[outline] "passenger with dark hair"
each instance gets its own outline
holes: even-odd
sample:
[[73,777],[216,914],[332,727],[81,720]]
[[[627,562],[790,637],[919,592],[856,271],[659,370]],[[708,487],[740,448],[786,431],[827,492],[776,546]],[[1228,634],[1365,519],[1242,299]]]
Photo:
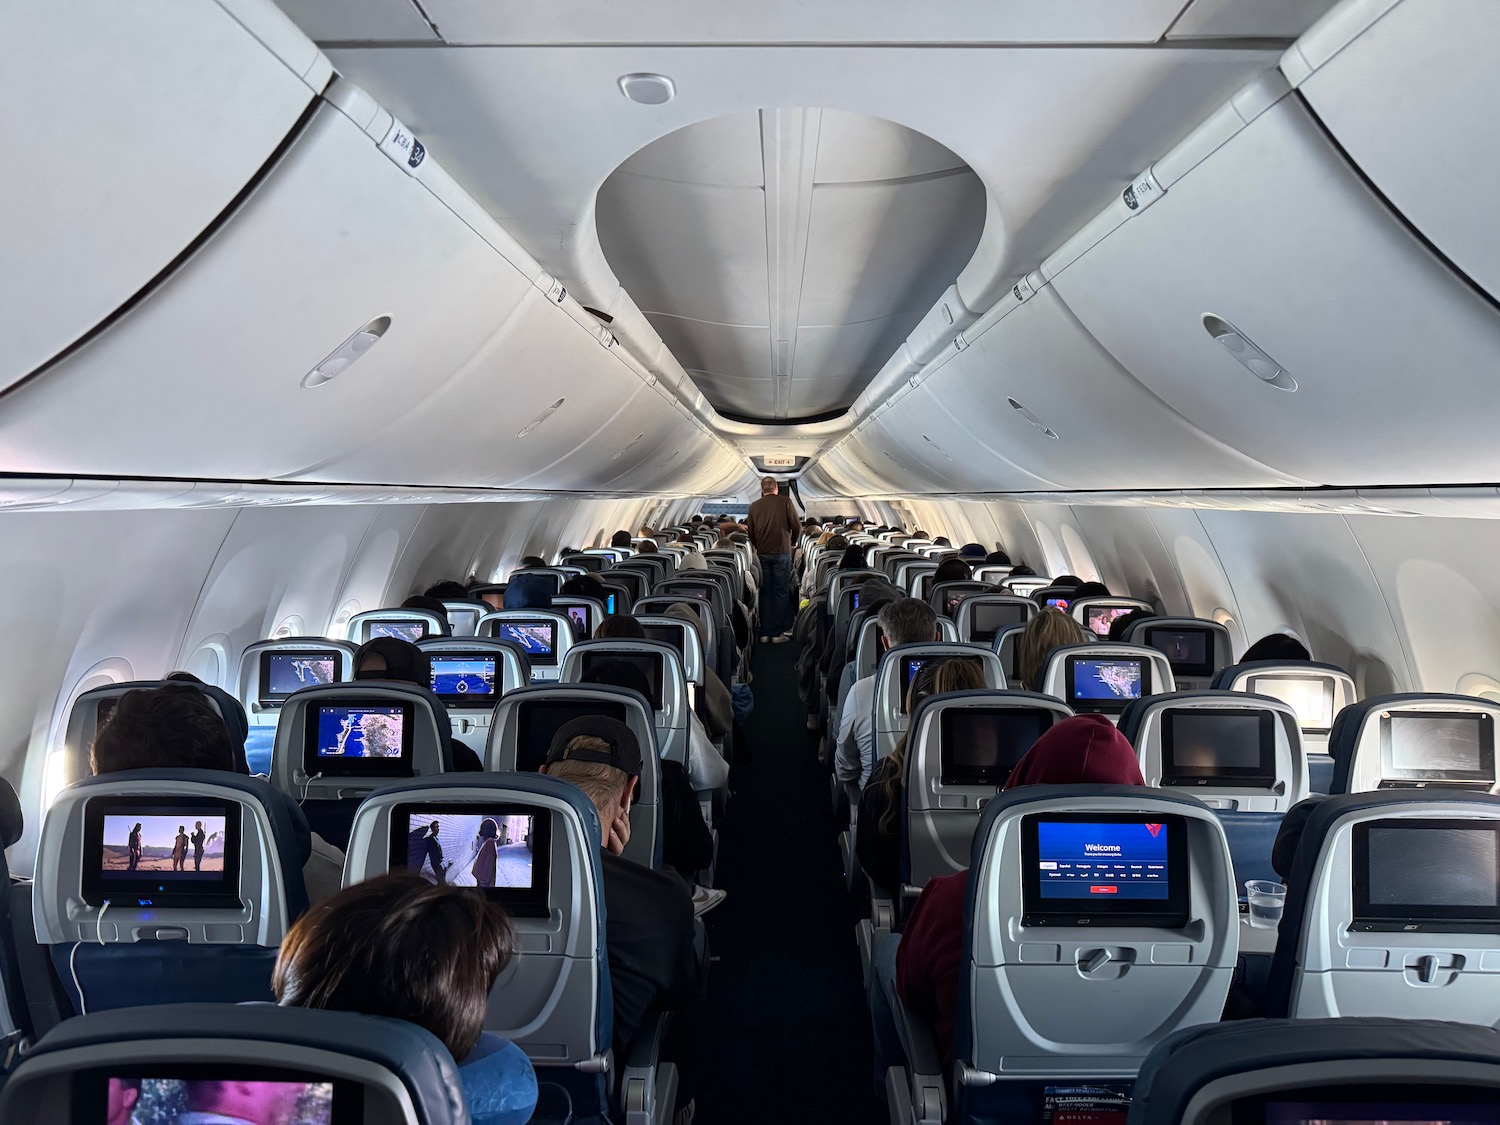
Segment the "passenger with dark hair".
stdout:
[[446,708],[431,690],[430,659],[426,652],[402,638],[378,637],[367,642],[356,651],[353,664],[355,681],[392,681],[416,685],[430,695],[433,709],[439,723],[440,735],[446,737],[450,747],[452,767],[456,772],[482,772],[483,764],[477,753],[465,743],[451,737]]
[[635,546],[638,555],[654,555],[660,553],[658,546],[654,540],[649,538],[643,540]]
[[[713,838],[704,820],[695,791],[721,788],[727,780],[728,766],[705,737],[694,739],[690,730],[687,766],[664,759],[659,762],[663,839],[662,860],[687,876],[713,866]],[[638,667],[624,660],[600,660],[583,675],[583,682],[608,685],[633,690],[646,697],[650,689],[646,676]]]
[[504,595],[504,608],[508,610],[517,609],[534,609],[551,610],[553,602],[554,581],[548,576],[539,574],[528,574],[524,570],[511,575],[507,583]]
[[440,599],[425,595],[414,595],[405,599],[400,608],[426,611],[435,614],[441,624],[442,635],[451,635],[451,628],[447,615],[447,608]]
[[1012,578],[1023,577],[1036,577],[1037,575],[1035,570],[1023,563],[1013,565],[1008,577]]
[[625,724],[605,717],[586,717],[563,724],[554,736],[541,771],[576,785],[596,807],[602,831],[602,874],[614,1019],[613,1036],[615,1057],[626,1057],[629,1046],[652,1013],[689,1006],[700,1000],[707,973],[706,947],[687,885],[673,872],[647,868],[622,858],[630,836],[629,812],[635,800],[642,766],[641,750],[635,736]]
[[1137,609],[1114,620],[1111,624],[1107,640],[1114,642],[1122,642],[1126,632],[1137,622],[1156,616],[1153,611]]
[[1285,633],[1273,633],[1259,639],[1248,648],[1240,658],[1240,663],[1268,660],[1287,662],[1304,662],[1313,660],[1308,648],[1293,636]]
[[220,717],[229,734],[233,764],[231,768],[236,772],[247,775],[251,772],[246,759],[245,746],[249,733],[249,723],[244,706],[239,699],[223,689],[207,683],[195,674],[182,670],[173,670],[162,678],[165,683],[173,684],[194,685],[210,706]]
[[1017,642],[1015,662],[1018,682],[1026,690],[1040,691],[1048,660],[1054,649],[1067,645],[1086,643],[1090,638],[1082,626],[1056,607],[1044,607],[1026,626]]
[[982,544],[970,542],[959,547],[959,556],[972,564],[986,561],[986,551]]
[[1066,574],[1050,579],[1053,586],[1070,589],[1075,589],[1083,584],[1083,580],[1075,575]]
[[[947,1070],[951,1069],[964,925],[964,909],[969,873],[965,871],[929,880],[909,917],[901,936],[879,943],[872,958],[870,993],[877,1069],[883,1084],[884,1068],[899,1062],[901,1050],[892,1015],[896,994],[918,1016],[931,1024]],[[1135,749],[1107,718],[1099,714],[1069,717],[1046,731],[1019,761],[1002,789],[1008,791],[1025,785],[1102,784],[1145,786]]]
[[[875,733],[873,720],[874,696],[877,676],[872,675],[856,681],[849,690],[843,704],[835,740],[835,772],[840,781],[865,786],[874,765]],[[932,642],[940,638],[937,616],[929,604],[917,599],[906,598],[883,605],[878,614],[881,652],[906,644]]]
[[[97,733],[91,752],[92,770],[97,775],[140,769],[200,769],[236,772],[234,749],[223,719],[203,692],[185,684],[128,691],[119,697],[108,720]],[[285,807],[300,841],[306,840],[299,860],[309,900],[317,901],[336,892],[341,884],[344,854],[309,831],[305,817],[293,799],[272,789],[268,792]]]
[[795,610],[791,601],[792,556],[793,546],[800,537],[801,526],[791,497],[780,495],[778,481],[768,475],[760,481],[761,496],[750,507],[746,522],[751,543],[762,569],[760,616],[761,642],[784,643],[792,639],[792,627]]
[[951,540],[945,536],[938,536],[933,541],[935,546],[946,548],[951,548]]
[[455,600],[469,600],[468,590],[463,584],[453,580],[441,580],[423,591],[424,596],[442,601]]
[[594,632],[594,639],[646,640],[645,630],[634,616],[627,614],[618,614],[604,618]]
[[1004,550],[997,550],[987,554],[984,558],[985,563],[1006,566],[1011,566],[1011,558]]
[[630,548],[632,545],[632,538],[629,532],[625,530],[618,530],[612,536],[610,542],[610,546],[616,548]]
[[[703,670],[704,688],[700,701],[699,713],[707,738],[711,740],[728,738],[732,735],[734,718],[733,698],[731,692],[705,658]],[[709,650],[708,626],[692,605],[685,602],[679,602],[667,608],[666,615],[686,621],[698,635],[701,649],[706,655]]]
[[490,993],[496,979],[516,954],[515,932],[503,910],[477,890],[432,884],[415,874],[399,872],[355,884],[310,909],[285,935],[273,975],[272,986],[278,1005],[354,1012],[407,1021],[421,1026],[440,1040],[457,1063],[475,1125],[522,1125],[530,1119],[537,1101],[537,1082],[530,1062],[518,1046],[482,1030]]
[[558,592],[563,596],[596,598],[602,601],[607,597],[607,592],[603,588],[604,582],[596,573],[588,572],[582,575],[571,576],[561,585]]
[[933,587],[940,583],[956,581],[968,581],[972,579],[972,571],[967,562],[960,558],[955,557],[944,560],[940,563],[933,575],[932,583]]
[[1075,602],[1080,599],[1090,597],[1106,597],[1111,596],[1108,586],[1098,581],[1085,581],[1072,590],[1071,601]]
[[855,570],[867,568],[867,548],[863,545],[850,545],[845,548],[839,562],[837,570]]
[[548,565],[545,559],[539,556],[531,555],[521,557],[520,564],[520,569],[528,569],[543,568]]

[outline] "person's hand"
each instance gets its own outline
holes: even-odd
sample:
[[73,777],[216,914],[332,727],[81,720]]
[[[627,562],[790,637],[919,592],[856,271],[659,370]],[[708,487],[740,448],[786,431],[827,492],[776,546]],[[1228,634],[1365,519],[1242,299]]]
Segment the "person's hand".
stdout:
[[607,837],[605,843],[606,848],[610,853],[618,856],[623,854],[631,835],[628,809],[617,809],[614,819],[608,827]]

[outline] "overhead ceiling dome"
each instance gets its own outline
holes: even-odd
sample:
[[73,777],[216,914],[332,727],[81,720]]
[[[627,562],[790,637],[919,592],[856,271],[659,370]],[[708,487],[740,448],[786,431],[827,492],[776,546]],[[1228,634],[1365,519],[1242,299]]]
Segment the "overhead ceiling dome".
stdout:
[[697,123],[658,139],[620,165],[598,192],[596,219],[601,246],[617,277],[716,410],[740,420],[782,422],[829,416],[847,408],[971,259],[985,221],[985,192],[979,177],[951,150],[922,134],[889,121],[832,109],[784,108],[745,112]]

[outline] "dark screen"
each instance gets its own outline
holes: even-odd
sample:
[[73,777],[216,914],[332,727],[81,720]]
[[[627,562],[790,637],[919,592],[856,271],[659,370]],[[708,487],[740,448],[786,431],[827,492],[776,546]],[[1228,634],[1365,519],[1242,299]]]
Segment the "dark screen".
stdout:
[[999,786],[1003,784],[1018,761],[1051,723],[1051,713],[1039,710],[950,708],[942,712],[940,727],[940,781],[946,785],[966,785]]
[[979,601],[970,606],[970,640],[991,642],[1002,629],[1027,624],[1028,612],[1024,605],[1012,603],[992,603]]
[[1440,780],[1488,779],[1493,777],[1492,723],[1487,715],[1454,713],[1393,712],[1383,719],[1383,740],[1388,748],[1388,777]]
[[1274,716],[1271,712],[1234,709],[1168,709],[1162,716],[1162,779],[1167,784],[1254,784],[1269,787],[1275,780]]
[[1184,628],[1150,628],[1145,631],[1145,643],[1166,655],[1174,673],[1180,675],[1198,677],[1213,675],[1213,663],[1210,632],[1204,630]]
[[[1402,821],[1379,821],[1360,826],[1364,837],[1363,860],[1368,914],[1379,916],[1421,915],[1424,910],[1447,908],[1464,913],[1493,913],[1500,904],[1500,824],[1478,822]],[[1357,916],[1367,912],[1356,909]]]
[[647,640],[668,644],[675,648],[680,655],[686,656],[686,628],[692,628],[684,623],[684,627],[642,622],[642,628]]
[[637,668],[645,677],[649,686],[647,698],[652,710],[660,710],[662,706],[664,663],[663,657],[658,653],[631,651],[611,651],[607,652],[587,652],[583,655],[582,670],[586,682],[590,682],[587,678],[591,672],[601,664],[615,662],[627,664]]
[[576,718],[599,715],[615,719],[622,722],[626,721],[626,706],[623,702],[602,701],[550,702],[537,701],[521,703],[517,729],[517,770],[524,772],[537,772],[545,761],[553,736],[562,725]]

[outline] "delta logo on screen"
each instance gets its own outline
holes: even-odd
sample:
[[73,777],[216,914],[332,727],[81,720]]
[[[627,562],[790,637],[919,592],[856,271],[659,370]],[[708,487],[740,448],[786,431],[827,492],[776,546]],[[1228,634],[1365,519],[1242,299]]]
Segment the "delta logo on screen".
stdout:
[[1159,823],[1146,823],[1144,826],[1153,839],[1157,838],[1162,829],[1163,825]]

